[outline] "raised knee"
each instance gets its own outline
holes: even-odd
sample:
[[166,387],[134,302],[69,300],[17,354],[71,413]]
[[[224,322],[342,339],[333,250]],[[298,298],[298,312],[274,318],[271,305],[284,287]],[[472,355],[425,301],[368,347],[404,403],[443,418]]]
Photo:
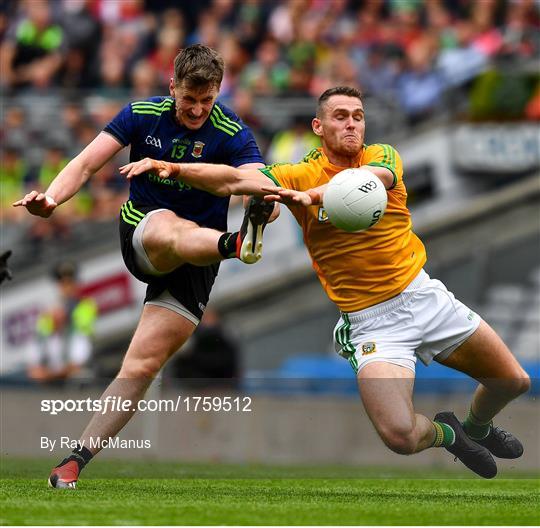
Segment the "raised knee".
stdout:
[[383,431],[381,431],[380,434],[386,446],[394,452],[403,455],[409,455],[416,452],[417,442],[412,428],[396,428]]
[[516,397],[529,391],[531,387],[531,383],[530,376],[524,371],[521,376],[515,380],[515,389]]
[[175,240],[174,231],[171,229],[165,229],[161,231],[154,229],[148,229],[148,226],[143,235],[143,245],[146,253],[155,257],[153,258],[164,258],[171,252],[171,248],[174,248]]
[[531,385],[530,378],[526,372],[521,370],[510,379],[504,380],[504,389],[511,398],[516,398],[525,393],[529,390]]
[[193,230],[199,227],[197,224],[191,221],[179,218],[175,214],[170,211],[161,211],[150,218],[144,230],[142,237],[142,244],[145,253],[153,267],[160,272],[169,272],[186,262],[190,262],[189,257],[193,251]]
[[482,380],[482,383],[488,387],[488,389],[498,394],[503,395],[510,400],[514,399],[530,390],[531,384],[530,377],[523,369],[519,369],[503,378],[498,378],[486,380]]
[[[176,216],[174,212],[167,210],[160,210],[148,217],[142,233],[142,240],[145,250],[159,252],[163,250],[163,248],[167,248],[174,244],[176,228],[180,219]],[[182,225],[187,221],[182,220]]]

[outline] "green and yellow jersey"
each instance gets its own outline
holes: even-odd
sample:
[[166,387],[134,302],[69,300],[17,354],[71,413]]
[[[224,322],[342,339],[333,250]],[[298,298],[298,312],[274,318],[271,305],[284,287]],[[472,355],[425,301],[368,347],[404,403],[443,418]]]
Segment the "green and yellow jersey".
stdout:
[[[349,233],[335,227],[330,223],[322,206],[288,206],[302,228],[304,240],[313,262],[313,266],[329,298],[344,312],[355,312],[387,300],[401,293],[419,272],[426,261],[426,251],[420,239],[413,233],[410,213],[406,206],[407,194],[403,179],[403,170],[401,158],[395,149],[387,144],[364,145],[353,167],[365,165],[388,168],[394,175],[394,184],[388,191],[388,204],[383,218],[373,227],[363,232]],[[311,151],[302,162],[294,164],[279,164],[260,169],[280,187],[303,191],[323,185],[344,168],[332,165],[322,149],[318,148]]]

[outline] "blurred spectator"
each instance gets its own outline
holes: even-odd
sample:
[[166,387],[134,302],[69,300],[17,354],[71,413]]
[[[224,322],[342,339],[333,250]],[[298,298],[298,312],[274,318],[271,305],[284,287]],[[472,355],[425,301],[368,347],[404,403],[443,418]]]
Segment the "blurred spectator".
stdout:
[[299,22],[298,32],[293,42],[287,47],[286,54],[287,59],[292,68],[297,69],[307,68],[313,71],[316,62],[318,49],[322,45],[321,38],[321,21],[313,16],[307,16]]
[[407,53],[414,44],[426,34],[421,25],[420,15],[420,11],[422,0],[394,0],[390,2],[391,6],[391,16],[394,20],[397,40],[402,50]]
[[174,60],[183,44],[184,39],[184,35],[181,28],[165,26],[158,31],[157,42],[157,47],[148,57],[148,61],[153,68],[157,78],[157,85],[160,91],[168,90],[170,79],[174,77]]
[[441,50],[451,48],[455,48],[457,44],[453,28],[454,21],[450,10],[440,1],[432,1],[425,4],[426,14],[426,20],[427,26],[433,34],[437,36],[439,43],[439,47]]
[[496,14],[497,2],[493,0],[485,0],[482,2],[476,2],[472,4],[471,14],[471,18],[475,34],[473,40],[473,46],[481,52],[485,57],[493,57],[500,51],[503,43],[502,35],[499,29],[495,24],[495,18]]
[[183,11],[176,7],[167,9],[160,15],[159,19],[160,23],[159,27],[163,27],[174,28],[178,29],[184,34],[186,30],[186,24]]
[[[70,89],[100,87],[106,95],[121,96],[130,89],[142,97],[152,89],[147,59],[159,77],[156,84],[166,87],[171,63],[169,59],[184,43],[202,42],[218,48],[225,55],[228,66],[223,95],[229,98],[240,85],[263,95],[302,95],[323,89],[336,78],[342,81],[348,77],[344,49],[358,67],[361,82],[367,92],[375,93],[362,68],[372,69],[387,86],[399,65],[408,73],[410,66],[395,59],[409,54],[415,42],[424,40],[431,34],[436,36],[439,49],[429,69],[440,69],[446,86],[460,86],[485,69],[493,58],[514,56],[533,59],[540,49],[540,19],[538,2],[534,0],[462,0],[455,2],[439,0],[284,0],[277,2],[266,0],[206,0],[195,3],[176,3],[171,0],[151,2],[140,0],[59,0],[53,3],[42,0],[25,0],[20,3],[21,18],[17,19],[10,13],[12,20],[2,48],[3,82],[9,86],[22,82],[28,86],[47,86],[57,77],[61,87]],[[28,67],[22,63],[33,62],[35,53],[54,69]],[[16,79],[19,61],[22,71],[32,76],[32,80]],[[52,7],[61,25],[52,23]],[[331,65],[337,62],[342,66],[330,74]],[[63,68],[59,71],[57,61],[48,61],[53,57],[59,58]]]
[[122,103],[119,100],[99,97],[92,100],[92,104],[89,108],[89,116],[95,129],[101,129],[119,112],[122,107]]
[[38,183],[40,187],[46,189],[59,172],[66,166],[69,161],[63,147],[55,144],[49,145],[44,154],[42,163],[38,173]]
[[[160,16],[158,23],[151,40],[155,38],[150,52],[146,54],[143,61],[136,62],[132,70],[132,87],[135,92],[142,92],[141,85],[149,87],[150,83],[149,74],[154,75],[153,90],[150,95],[154,95],[162,90],[168,90],[169,81],[173,76],[174,58],[184,44],[185,38],[185,21],[182,12],[175,8],[165,10]],[[139,89],[134,85],[139,82]]]
[[397,55],[404,56],[405,52],[402,40],[399,33],[400,29],[397,18],[389,18],[385,20],[381,20],[376,42],[377,42],[387,50],[393,50],[394,54]]
[[[30,226],[28,232],[28,237],[32,244],[32,251],[38,256],[41,252],[44,245],[53,240],[58,241],[67,240],[71,233],[73,225],[82,218],[87,216],[89,205],[87,192],[82,191],[73,199],[59,207],[50,219],[45,219],[38,217],[33,217],[29,219]],[[60,145],[52,144],[46,147],[43,154],[41,163],[37,170],[35,186],[40,189],[45,190],[60,170],[66,166],[68,162],[64,148]]]
[[327,45],[323,44],[322,31],[323,27],[321,19],[315,16],[307,16],[298,22],[298,30],[293,42],[288,47],[286,53],[287,60],[291,67],[287,93],[289,93],[294,96],[302,96],[306,97],[310,95],[311,83],[317,65],[329,60],[332,55]]
[[126,88],[131,69],[135,63],[149,53],[151,37],[157,26],[156,17],[144,11],[144,4],[142,0],[99,0],[95,2],[94,9],[103,23],[103,29],[99,60],[101,67],[100,71],[102,82],[103,93],[112,96],[123,96]]
[[196,387],[200,388],[206,385],[211,388],[219,387],[233,388],[237,387],[240,375],[239,354],[239,346],[229,333],[224,326],[219,313],[211,307],[207,307],[201,322],[192,336],[183,348],[179,351],[178,356],[173,362],[170,368],[170,375],[185,385],[190,385],[190,379]]
[[135,24],[139,24],[145,16],[144,4],[144,0],[94,0],[90,3],[92,12],[105,26],[113,27],[118,24],[122,25],[131,23]]
[[135,64],[131,73],[131,97],[135,100],[141,100],[155,95],[159,93],[158,82],[159,76],[151,62],[145,59],[142,59]]
[[[458,86],[468,81],[485,69],[488,63],[487,57],[477,48],[473,45],[474,35],[474,27],[470,21],[463,20],[458,22],[454,25],[453,32],[453,38],[449,37],[447,44],[448,46],[440,52],[437,62],[437,67],[441,74],[446,86]],[[450,47],[451,40],[455,43],[455,47]]]
[[232,28],[235,36],[242,47],[245,50],[252,56],[264,37],[265,33],[266,22],[269,14],[269,4],[258,0],[243,0],[237,8],[237,15],[234,27]]
[[366,3],[358,10],[356,24],[357,30],[353,40],[353,44],[357,50],[365,50],[377,44],[381,43],[380,33],[383,25],[382,23],[380,11],[382,4],[376,8],[372,3]]
[[271,133],[266,127],[264,121],[256,114],[254,106],[254,98],[252,92],[243,88],[239,88],[235,92],[231,101],[231,105],[235,110],[237,114],[251,129],[254,134],[257,143],[262,152],[266,152]]
[[407,69],[401,74],[397,84],[399,102],[408,116],[411,123],[417,122],[430,115],[442,105],[443,83],[440,75],[432,67],[432,62],[437,44],[433,38],[427,36],[414,42],[407,51]]
[[97,313],[97,305],[92,299],[82,297],[77,276],[77,267],[71,262],[61,262],[52,271],[52,275],[57,285],[59,298],[57,303],[44,311],[39,315],[36,326],[36,343],[28,358],[27,371],[29,378],[41,382],[48,382],[62,380],[81,374],[82,369],[88,364],[92,354],[92,341]]
[[538,59],[538,53],[540,49],[540,5],[532,0],[514,1],[508,3],[502,34],[503,43],[502,44],[501,54],[507,56],[519,58],[519,57],[534,58]]
[[532,96],[528,102],[525,111],[526,116],[529,120],[533,120],[540,121],[540,81],[537,85],[535,90]]
[[101,169],[89,180],[87,194],[89,207],[87,212],[90,218],[99,221],[113,220],[117,217],[122,204],[128,199],[128,188],[124,178],[119,174],[115,163],[109,162]]
[[268,28],[270,35],[276,39],[281,44],[287,45],[291,43],[297,33],[298,24],[301,20],[308,13],[310,0],[287,0],[276,7],[269,17]]
[[235,24],[237,12],[236,0],[212,0],[211,3],[210,8],[203,11],[210,13],[212,18],[215,20],[217,25],[223,30],[232,30]]
[[0,68],[2,72],[0,83],[9,88],[17,88],[30,86],[40,89],[46,88],[52,85],[61,66],[66,50],[64,32],[60,25],[54,23],[49,3],[44,0],[27,0],[20,3],[24,13],[22,19],[13,24],[0,48]]
[[79,141],[80,130],[88,123],[88,118],[80,101],[72,100],[67,100],[64,104],[61,111],[62,121],[66,135],[69,139],[64,142],[66,150],[66,157],[70,159],[84,148],[86,144]]
[[198,24],[194,32],[189,35],[186,41],[186,45],[190,45],[198,43],[204,44],[213,48],[218,48],[220,37],[220,29],[218,21],[212,11],[202,11],[198,20]]
[[101,41],[101,27],[95,16],[91,11],[91,0],[62,0],[63,13],[62,18],[63,26],[69,47],[68,48],[60,83],[62,87],[70,89],[77,89],[93,87],[98,83],[98,65],[99,47],[95,44]]
[[238,87],[240,83],[240,77],[245,67],[249,60],[249,55],[243,46],[241,46],[235,34],[231,33],[224,33],[220,40],[219,51],[223,58],[226,66],[220,92],[220,97],[225,98],[230,97]]
[[[263,151],[269,143],[279,116],[262,119],[257,107],[257,97],[316,96],[330,86],[345,84],[360,86],[367,95],[397,102],[412,125],[441,111],[444,95],[460,86],[459,101],[470,102],[469,116],[476,119],[498,118],[505,119],[537,115],[537,98],[533,97],[540,43],[540,5],[538,0],[298,0],[201,0],[197,2],[176,2],[169,0],[25,0],[8,2],[0,18],[0,30],[3,40],[0,50],[1,83],[7,88],[25,87],[24,92],[13,90],[2,111],[0,141],[16,151],[1,154],[7,165],[1,168],[6,183],[1,204],[8,204],[7,195],[21,185],[17,171],[24,165],[23,187],[37,169],[43,182],[56,170],[46,143],[53,141],[63,147],[68,159],[91,141],[118,106],[103,96],[140,100],[166,90],[171,73],[172,56],[187,42],[203,42],[217,47],[227,63],[221,96],[230,100],[244,121],[252,128]],[[72,222],[82,219],[109,218],[118,199],[126,192],[109,166],[88,186],[86,199],[74,210],[61,206],[53,228],[37,220],[31,229],[36,241],[68,236]],[[270,155],[272,162],[283,147],[276,136]],[[47,85],[68,90],[68,100],[54,90],[42,91]],[[529,76],[510,73],[503,68],[529,69]],[[14,222],[11,208],[3,207],[2,218]],[[382,130],[386,127],[384,115],[375,116]],[[42,164],[41,153],[46,149],[47,153]],[[398,121],[404,120],[400,110]]]
[[2,115],[0,115],[2,122],[0,134],[1,143],[8,143],[12,146],[22,150],[31,142],[30,137],[30,132],[28,128],[27,117],[26,112],[23,107],[13,104],[15,105],[6,105],[3,109]]
[[352,40],[357,29],[353,13],[349,8],[349,4],[348,0],[330,0],[326,2],[319,2],[319,14],[321,25],[320,29],[321,33],[321,40],[330,45],[339,44],[347,44]]
[[400,59],[392,56],[392,50],[388,50],[380,44],[374,44],[370,48],[358,68],[359,74],[359,82],[363,92],[369,95],[376,95],[393,98],[395,94],[397,81],[400,71]]
[[21,216],[16,208],[12,207],[12,203],[21,198],[26,193],[25,188],[25,184],[28,177],[28,169],[25,162],[21,157],[18,149],[14,146],[7,144],[2,147],[0,154],[0,180],[1,184],[0,203],[0,221],[9,221],[13,222],[25,220],[24,216]]
[[116,51],[116,46],[120,44],[115,42],[107,45],[102,45],[100,62],[101,60],[100,74],[102,82],[102,93],[107,96],[112,97],[120,97],[123,93],[125,89],[125,79],[127,72],[125,67],[126,63],[123,58]]
[[[45,150],[42,163],[38,171],[38,186],[42,189],[46,189],[57,175],[69,162],[65,148],[57,144],[52,144]],[[64,229],[69,230],[69,226],[74,222],[78,220],[89,216],[92,205],[90,196],[87,185],[86,189],[84,188],[71,200],[62,205],[55,214],[57,221],[65,225]]]
[[157,40],[157,48],[149,55],[148,60],[156,72],[159,79],[157,79],[160,90],[166,90],[169,86],[169,82],[174,76],[174,59],[182,46],[184,39],[184,35],[180,28],[165,27],[159,30]]
[[4,39],[6,34],[9,27],[9,15],[13,14],[9,12],[13,9],[13,6],[5,6],[5,2],[0,9],[0,40]]
[[295,116],[293,125],[290,129],[279,132],[274,136],[268,149],[267,158],[267,163],[281,163],[288,162],[295,163],[301,161],[309,151],[320,146],[320,140],[313,132],[310,125],[310,119],[303,116]]
[[280,49],[278,43],[272,39],[267,39],[262,42],[257,51],[256,59],[247,65],[241,77],[241,82],[242,86],[253,91],[255,95],[264,96],[278,95],[286,89],[289,83],[289,66],[282,60]]
[[350,56],[349,50],[343,47],[332,51],[332,53],[325,61],[320,63],[311,82],[310,88],[310,92],[313,97],[334,86],[345,85],[358,87],[358,70],[356,65]]

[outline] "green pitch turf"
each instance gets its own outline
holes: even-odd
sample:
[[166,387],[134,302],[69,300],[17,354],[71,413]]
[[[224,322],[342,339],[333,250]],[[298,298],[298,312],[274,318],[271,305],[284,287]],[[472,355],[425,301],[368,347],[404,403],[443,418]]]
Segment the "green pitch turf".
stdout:
[[95,462],[87,468],[77,490],[52,490],[45,487],[50,464],[48,460],[27,461],[5,458],[1,460],[1,483],[0,524],[29,525],[57,524],[78,525],[194,525],[198,524],[213,525],[395,525],[534,525],[540,522],[540,481],[537,474],[504,475],[489,482],[464,473],[419,470],[413,473],[394,470],[361,468],[248,466],[143,462],[121,462],[102,459]]

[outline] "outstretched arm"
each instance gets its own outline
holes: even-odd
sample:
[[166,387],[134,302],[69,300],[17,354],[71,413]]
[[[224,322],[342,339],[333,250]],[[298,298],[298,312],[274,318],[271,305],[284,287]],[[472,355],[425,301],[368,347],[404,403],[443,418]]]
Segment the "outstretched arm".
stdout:
[[[148,158],[139,161],[130,163],[120,168],[120,172],[128,179],[150,171],[162,178],[177,178],[194,187],[219,196],[238,195],[249,195],[264,196],[266,201],[275,201],[291,205],[301,205],[306,206],[322,204],[322,198],[327,184],[305,191],[297,191],[270,185],[270,179],[259,170],[246,168],[240,169],[220,164],[194,163],[174,163]],[[386,188],[391,187],[393,180],[393,175],[390,170],[380,167],[362,166],[381,179]]]
[[[328,184],[326,183],[318,187],[314,187],[305,191],[296,191],[292,189],[285,189],[278,187],[268,185],[263,188],[265,195],[264,199],[269,202],[279,202],[288,205],[301,205],[305,207],[312,205],[322,205],[324,192]],[[386,189],[390,188],[394,181],[394,176],[390,170],[384,167],[373,167],[370,165],[364,165],[360,168],[369,170],[382,181]]]
[[286,204],[287,205],[298,205],[305,206],[318,205],[322,204],[322,197],[326,188],[327,184],[304,191],[300,191],[274,186],[266,186],[262,189],[265,193],[264,199],[269,202],[273,201]]
[[86,181],[117,153],[124,147],[109,134],[102,132],[78,155],[59,173],[44,193],[33,190],[20,200],[14,203],[14,207],[23,206],[33,215],[44,217],[49,217],[57,206],[66,201],[76,194]]
[[[263,189],[266,201],[274,201],[290,205],[299,205],[303,206],[322,205],[324,193],[328,184],[326,184],[304,191],[300,191],[273,186],[265,186]],[[361,168],[368,170],[380,179],[384,185],[387,190],[392,186],[394,178],[393,173],[388,169],[383,167],[363,166]]]
[[139,161],[130,163],[120,168],[120,173],[125,175],[128,179],[150,171],[162,178],[173,178],[178,179],[194,187],[219,196],[240,195],[252,195],[263,196],[267,194],[262,188],[269,185],[269,178],[256,168],[237,168],[220,164],[194,163],[174,163],[148,158]]

